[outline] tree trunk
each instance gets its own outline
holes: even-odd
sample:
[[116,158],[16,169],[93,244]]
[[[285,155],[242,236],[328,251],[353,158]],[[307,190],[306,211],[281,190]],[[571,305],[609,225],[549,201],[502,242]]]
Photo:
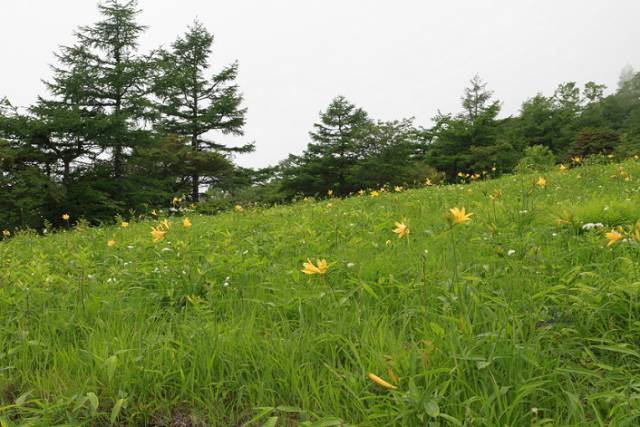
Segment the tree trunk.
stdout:
[[[192,201],[196,204],[199,200],[199,175],[197,172],[193,172],[192,177],[191,175],[192,181]],[[192,150],[194,155],[198,154],[197,153],[198,149],[197,135],[195,133],[192,137]]]

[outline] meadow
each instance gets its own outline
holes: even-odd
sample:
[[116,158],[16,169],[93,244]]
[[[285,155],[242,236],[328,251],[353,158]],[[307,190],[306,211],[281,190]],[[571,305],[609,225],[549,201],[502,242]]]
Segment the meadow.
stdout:
[[[640,161],[629,161],[510,176],[464,184],[367,192],[343,199],[302,200],[294,204],[267,209],[244,207],[212,217],[188,211],[183,216],[145,215],[109,226],[86,227],[70,214],[68,229],[40,236],[25,231],[0,241],[0,425],[313,426],[561,426],[631,426],[640,424],[640,276],[639,271]],[[465,209],[466,217],[451,208]]]

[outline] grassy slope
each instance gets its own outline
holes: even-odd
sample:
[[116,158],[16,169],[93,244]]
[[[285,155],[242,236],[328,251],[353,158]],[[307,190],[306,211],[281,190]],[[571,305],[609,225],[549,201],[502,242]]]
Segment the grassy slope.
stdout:
[[[614,178],[618,165],[580,167],[564,173],[548,172],[546,190],[531,186],[534,176],[504,178],[465,186],[434,187],[391,194],[318,202],[212,217],[190,216],[194,226],[185,230],[176,219],[164,242],[152,244],[149,221],[130,224],[130,228],[106,227],[38,237],[22,235],[0,245],[0,416],[45,425],[64,423],[108,424],[115,403],[122,404],[116,423],[124,425],[199,422],[215,425],[238,425],[261,413],[255,407],[293,406],[265,412],[256,425],[279,416],[278,426],[337,418],[358,425],[423,425],[430,420],[446,425],[524,425],[547,422],[556,425],[637,425],[640,415],[640,319],[638,249],[626,243],[607,248],[602,232],[579,230],[583,222],[603,222],[608,226],[633,224],[640,216],[639,181]],[[452,206],[463,206],[475,214],[470,224],[454,227],[459,275],[453,280],[452,237],[443,213]],[[326,282],[299,272],[305,258],[324,257],[331,263]],[[390,381],[389,367],[399,378],[398,391],[385,390],[368,380],[371,371]],[[398,239],[392,232],[394,222],[404,218],[411,229],[410,239]],[[495,189],[503,191],[494,213],[488,194]],[[640,178],[640,163],[626,163],[625,170]],[[556,226],[559,215],[575,222]],[[109,238],[118,242],[107,248]]]

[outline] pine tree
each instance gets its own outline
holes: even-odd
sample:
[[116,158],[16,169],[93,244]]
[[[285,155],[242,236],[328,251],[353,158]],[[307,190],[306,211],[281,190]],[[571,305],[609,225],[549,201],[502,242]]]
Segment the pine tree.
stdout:
[[114,175],[118,180],[123,176],[125,159],[129,149],[144,141],[144,133],[140,127],[140,120],[146,118],[148,103],[146,98],[147,88],[148,59],[138,54],[138,40],[146,27],[137,23],[136,18],[139,13],[136,0],[123,1],[117,0],[109,0],[98,5],[102,20],[90,26],[81,27],[76,33],[79,47],[86,55],[85,76],[90,77],[84,81],[85,98],[95,113],[105,114],[108,120],[99,141],[102,146],[111,151]]
[[360,155],[364,138],[368,131],[371,121],[365,111],[351,103],[343,96],[338,96],[331,102],[326,111],[320,114],[320,123],[314,124],[314,131],[310,132],[310,136],[313,142],[308,145],[306,157],[306,162],[317,165],[314,169],[320,172],[319,180],[327,190],[332,188],[337,194],[345,195],[357,188],[353,185],[348,185],[347,178],[349,171],[356,163]]
[[221,176],[229,171],[231,164],[228,156],[232,153],[253,151],[253,144],[236,147],[228,147],[209,138],[211,132],[216,131],[226,134],[242,135],[245,122],[246,109],[241,107],[243,99],[235,82],[238,71],[238,64],[234,63],[224,68],[218,73],[211,73],[209,64],[214,38],[203,25],[196,21],[185,34],[174,42],[170,51],[162,51],[154,91],[159,100],[156,107],[160,114],[160,128],[165,132],[183,137],[191,149],[191,155],[188,160],[190,164],[191,186],[191,196],[194,203],[199,200],[200,188],[201,184],[211,184],[220,180]]
[[61,177],[63,183],[68,190],[73,166],[81,158],[86,162],[94,160],[97,154],[95,142],[91,139],[96,135],[96,115],[89,110],[87,106],[90,102],[88,95],[87,88],[93,79],[86,50],[82,46],[62,47],[60,53],[55,54],[59,65],[52,66],[53,76],[50,80],[44,82],[52,98],[39,97],[37,104],[31,108],[31,112],[39,125],[34,131],[40,134],[45,142],[41,148],[53,156],[55,167],[60,166],[62,170],[54,173]]
[[462,105],[465,113],[461,115],[471,122],[475,121],[479,116],[491,108],[495,108],[498,103],[497,101],[491,102],[490,101],[493,95],[493,91],[491,91],[486,88],[487,84],[477,73],[470,81],[470,86],[465,88],[463,97],[462,98]]

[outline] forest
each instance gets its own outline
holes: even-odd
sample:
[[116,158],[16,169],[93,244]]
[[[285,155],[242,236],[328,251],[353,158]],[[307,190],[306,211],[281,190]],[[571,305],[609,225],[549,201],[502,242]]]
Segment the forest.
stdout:
[[[626,66],[615,89],[591,81],[581,85],[571,81],[560,83],[551,95],[536,94],[524,101],[517,115],[501,116],[501,103],[480,76],[473,76],[462,93],[460,111],[420,119],[430,126],[417,125],[415,118],[379,121],[341,95],[324,108],[310,130],[307,149],[263,170],[236,166],[237,156],[254,150],[254,142],[233,146],[217,142],[219,135],[243,135],[247,111],[237,79],[240,64],[211,64],[215,36],[197,20],[168,47],[143,53],[137,44],[146,27],[140,23],[137,2],[110,0],[98,5],[102,20],[75,30],[75,43],[59,48],[49,76],[44,76],[47,90],[32,106],[15,106],[5,97],[0,103],[0,227],[9,231],[24,228],[39,230],[64,225],[63,214],[95,224],[113,222],[116,216],[125,217],[178,205],[197,207],[201,213],[215,213],[237,205],[272,206],[306,197],[345,196],[367,189],[420,187],[430,183],[449,183],[495,177],[521,169],[529,169],[609,158],[622,159],[640,154],[640,74]],[[257,141],[261,144],[274,144],[278,141]]]

